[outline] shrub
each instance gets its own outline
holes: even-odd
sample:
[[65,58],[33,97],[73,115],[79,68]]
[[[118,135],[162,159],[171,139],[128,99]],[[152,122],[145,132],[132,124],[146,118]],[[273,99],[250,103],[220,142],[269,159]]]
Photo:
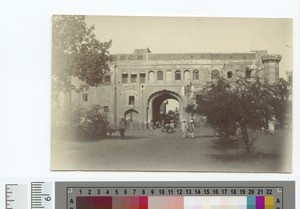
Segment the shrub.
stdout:
[[73,125],[75,128],[76,135],[79,135],[85,137],[101,137],[106,136],[106,134],[108,130],[108,122],[106,113],[103,112],[100,105],[94,105],[89,109],[87,109],[83,107],[76,107],[74,111],[73,110],[72,119]]

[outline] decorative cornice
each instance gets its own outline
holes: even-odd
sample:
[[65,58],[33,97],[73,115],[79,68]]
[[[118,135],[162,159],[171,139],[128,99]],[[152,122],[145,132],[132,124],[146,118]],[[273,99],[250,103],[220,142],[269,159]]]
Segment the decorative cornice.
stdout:
[[263,63],[264,62],[269,61],[273,61],[280,62],[282,58],[282,56],[277,54],[266,54],[268,55],[263,55],[261,58]]

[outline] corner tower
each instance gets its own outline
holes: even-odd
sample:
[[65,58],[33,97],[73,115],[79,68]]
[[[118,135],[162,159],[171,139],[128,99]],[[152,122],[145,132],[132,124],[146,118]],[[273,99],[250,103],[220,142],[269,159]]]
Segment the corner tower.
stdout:
[[279,63],[281,60],[282,56],[277,54],[266,54],[261,57],[264,68],[264,79],[267,83],[272,84],[278,81],[279,77]]

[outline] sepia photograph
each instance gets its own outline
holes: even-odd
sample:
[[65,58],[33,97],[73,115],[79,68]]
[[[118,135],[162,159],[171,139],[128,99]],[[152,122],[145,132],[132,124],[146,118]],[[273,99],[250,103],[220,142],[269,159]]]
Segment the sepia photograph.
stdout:
[[286,18],[236,18],[214,17],[172,17],[52,15],[52,72],[51,109],[51,170],[56,171],[166,171],[193,172],[229,172],[282,173],[292,172],[292,118],[293,20]]

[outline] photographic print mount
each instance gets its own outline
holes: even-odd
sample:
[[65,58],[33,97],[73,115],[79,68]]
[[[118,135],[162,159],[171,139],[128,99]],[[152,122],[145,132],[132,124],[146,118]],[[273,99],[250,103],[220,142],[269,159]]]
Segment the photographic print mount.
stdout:
[[[230,18],[128,17],[98,16],[55,16],[53,18],[52,128],[52,170],[113,170],[176,171],[253,172],[291,172],[291,166],[291,71],[291,50],[284,43],[291,43],[292,23],[290,19]],[[276,41],[269,37],[275,34],[279,37]]]

